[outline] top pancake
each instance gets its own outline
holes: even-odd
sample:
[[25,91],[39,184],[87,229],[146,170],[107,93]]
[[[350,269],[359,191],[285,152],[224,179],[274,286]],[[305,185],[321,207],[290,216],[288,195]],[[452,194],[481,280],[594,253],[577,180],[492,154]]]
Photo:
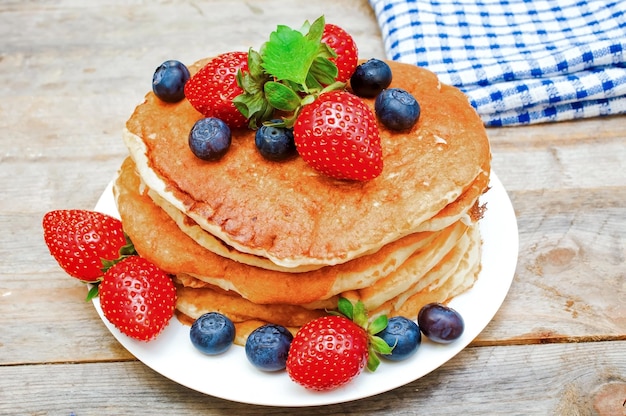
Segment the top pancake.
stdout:
[[[433,73],[411,65],[389,62],[393,72],[392,87],[402,88],[412,93],[421,105],[421,118],[410,131],[392,132],[379,125],[383,153],[384,169],[380,176],[368,182],[338,181],[318,173],[299,158],[283,162],[266,161],[254,146],[254,132],[250,130],[234,130],[231,148],[220,161],[208,162],[196,158],[188,147],[188,134],[194,122],[203,117],[186,100],[173,104],[164,103],[150,93],[127,122],[124,138],[144,182],[166,200],[225,243],[242,252],[264,257],[283,267],[339,264],[378,249],[384,245],[419,230],[421,224],[437,214],[473,184],[479,175],[488,173],[490,168],[490,148],[482,122],[461,92],[455,88],[441,84]],[[193,74],[206,60],[189,67]],[[373,109],[374,101],[366,98],[366,103]]]

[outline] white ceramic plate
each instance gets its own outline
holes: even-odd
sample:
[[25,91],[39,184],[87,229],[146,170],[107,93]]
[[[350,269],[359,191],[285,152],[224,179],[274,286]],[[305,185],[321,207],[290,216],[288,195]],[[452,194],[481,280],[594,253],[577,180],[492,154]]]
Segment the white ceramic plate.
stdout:
[[[464,318],[465,330],[461,338],[450,344],[444,345],[432,343],[424,337],[418,351],[409,359],[403,362],[383,361],[375,373],[365,372],[346,386],[329,392],[311,392],[292,382],[286,372],[266,373],[255,369],[246,359],[244,348],[235,345],[224,354],[217,356],[206,356],[196,350],[189,341],[189,327],[183,325],[174,319],[157,339],[147,343],[134,340],[122,334],[104,318],[97,297],[93,302],[104,323],[120,343],[132,354],[145,364],[164,376],[180,384],[203,393],[237,402],[261,405],[280,406],[313,406],[345,402],[372,396],[407,384],[433,371],[448,361],[468,345],[489,323],[499,308],[509,289],[516,267],[518,251],[518,233],[516,219],[511,203],[505,190],[496,175],[491,174],[491,188],[483,197],[481,202],[487,202],[487,211],[480,224],[483,241],[482,270],[476,283],[472,289],[452,300],[450,306],[456,309]],[[94,209],[118,217],[113,198],[110,184]]]

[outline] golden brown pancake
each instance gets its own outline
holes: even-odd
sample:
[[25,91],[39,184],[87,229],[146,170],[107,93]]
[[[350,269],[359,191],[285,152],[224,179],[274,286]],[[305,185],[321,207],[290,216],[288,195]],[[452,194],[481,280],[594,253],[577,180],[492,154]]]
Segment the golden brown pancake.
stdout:
[[288,273],[251,266],[222,257],[201,246],[181,230],[170,216],[152,201],[135,170],[135,163],[128,157],[122,165],[114,187],[118,209],[126,232],[132,239],[137,251],[167,272],[176,275],[189,275],[221,289],[234,292],[246,299],[259,304],[279,304],[306,305],[314,303],[318,305],[333,306],[321,302],[346,291],[370,288],[378,281],[394,273],[410,260],[423,274],[454,248],[468,227],[461,220],[439,232],[424,232],[412,234],[385,246],[375,253],[338,265],[301,273]]
[[[303,273],[289,273],[263,269],[243,264],[221,257],[202,247],[180,230],[172,218],[152,201],[135,170],[134,162],[129,157],[123,164],[114,188],[119,211],[126,231],[133,240],[139,253],[177,277],[177,314],[182,321],[189,323],[204,313],[214,310],[227,315],[237,326],[237,342],[242,345],[250,331],[264,323],[280,324],[295,332],[303,324],[336,308],[337,296],[362,300],[372,315],[385,313],[391,316],[401,314],[414,315],[426,301],[444,301],[473,285],[480,262],[480,238],[477,225],[473,219],[468,226],[461,220],[441,231],[416,233],[389,244],[376,253],[358,258],[343,264]],[[188,271],[213,274],[213,277],[189,275]]]
[[[188,148],[187,140],[192,124],[202,116],[185,100],[175,104],[163,103],[150,92],[128,121],[124,137],[141,177],[147,186],[213,236],[239,252],[265,258],[282,267],[293,268],[334,265],[371,253],[392,242],[423,229],[425,224],[466,192],[486,180],[490,167],[490,150],[484,127],[464,95],[457,89],[441,84],[432,72],[411,65],[389,62],[393,72],[393,87],[401,87],[412,93],[421,105],[421,118],[410,131],[393,132],[380,127],[384,166],[381,176],[367,182],[338,181],[317,173],[300,158],[281,163],[264,160],[256,150],[252,130],[233,131],[233,143],[227,154],[218,162],[205,162],[195,157]],[[205,61],[201,61],[189,69],[193,74]],[[374,100],[365,100],[372,108]]]
[[[483,212],[478,199],[488,188],[491,154],[483,125],[463,94],[454,88],[440,84],[434,74],[411,65],[390,62],[394,80],[391,86],[406,89],[416,97],[421,107],[420,121],[409,131],[392,132],[379,125],[385,170],[378,178],[367,182],[338,181],[319,174],[298,157],[283,163],[263,160],[254,145],[254,131],[233,130],[233,144],[225,157],[215,163],[198,160],[188,148],[187,137],[194,122],[202,117],[186,100],[173,104],[163,103],[150,93],[127,122],[124,139],[132,156],[123,162],[114,187],[117,206],[125,229],[139,253],[175,277],[178,295],[177,316],[188,324],[205,312],[218,311],[230,316],[237,328],[237,343],[243,344],[250,331],[266,322],[282,325],[295,332],[302,324],[335,308],[339,296],[362,301],[372,315],[384,314],[415,317],[422,305],[433,301],[444,302],[472,287],[480,269],[481,245],[478,221]],[[189,68],[194,74],[206,59]],[[365,100],[372,109],[374,100]]]
[[[406,290],[373,309],[363,291],[351,291],[340,294],[354,301],[361,300],[370,306],[369,312],[372,317],[384,313],[390,317],[400,315],[415,319],[420,308],[429,302],[446,302],[456,295],[466,290],[472,286],[480,269],[480,242],[470,235],[463,244],[444,257],[436,266],[421,276],[419,266],[409,261],[402,268],[404,276],[417,275],[413,283],[409,282]],[[311,309],[297,305],[280,304],[266,305],[253,303],[234,294],[187,276],[178,280],[178,294],[177,311],[183,322],[190,323],[201,315],[211,311],[217,311],[226,315],[234,322],[237,328],[237,343],[243,345],[248,334],[257,327],[267,322],[285,326],[295,333],[300,326],[315,318],[327,314],[326,310],[336,309],[336,303],[315,309]],[[470,234],[475,233],[477,229],[471,229]]]
[[[203,229],[194,221],[164,199],[154,191],[148,189],[148,194],[155,204],[162,208],[177,224],[179,228],[203,247],[221,256],[246,264],[271,270],[296,273],[318,269],[325,266],[321,265],[309,265],[290,268],[278,265],[266,258],[245,253],[239,252]],[[418,231],[440,231],[461,219],[468,224],[472,209],[477,203],[488,183],[489,177],[485,174],[481,174],[473,184],[455,201],[449,204],[432,218],[421,224]]]

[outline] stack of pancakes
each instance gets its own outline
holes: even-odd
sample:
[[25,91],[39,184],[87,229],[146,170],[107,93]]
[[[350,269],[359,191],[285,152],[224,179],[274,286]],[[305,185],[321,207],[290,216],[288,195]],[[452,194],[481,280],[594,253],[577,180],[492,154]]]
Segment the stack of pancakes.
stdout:
[[[211,310],[224,313],[237,324],[240,343],[250,330],[268,321],[294,329],[334,308],[339,296],[362,301],[371,314],[403,315],[414,318],[422,305],[434,301],[444,302],[472,286],[480,269],[481,241],[477,223],[482,213],[479,197],[487,190],[490,170],[490,148],[483,124],[460,90],[441,84],[433,73],[411,65],[389,62],[393,73],[392,86],[410,91],[421,105],[421,118],[410,131],[394,132],[379,125],[385,170],[376,179],[366,182],[338,181],[316,172],[299,157],[283,162],[266,161],[255,148],[253,130],[234,130],[231,148],[220,161],[201,161],[188,148],[188,134],[194,122],[203,117],[185,100],[173,104],[162,102],[150,92],[128,121],[123,137],[131,155],[121,167],[115,186],[116,203],[126,231],[141,254],[175,277],[178,289],[177,316],[188,322]],[[206,59],[189,67],[192,74],[206,63]],[[373,108],[374,100],[364,99]]]

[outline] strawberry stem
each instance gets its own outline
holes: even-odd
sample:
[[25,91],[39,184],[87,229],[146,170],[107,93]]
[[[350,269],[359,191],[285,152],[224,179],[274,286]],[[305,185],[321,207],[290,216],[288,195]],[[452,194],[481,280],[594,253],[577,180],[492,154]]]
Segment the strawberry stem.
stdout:
[[92,285],[89,290],[85,301],[88,302],[92,300],[98,296],[99,292],[98,290],[99,286],[99,282],[94,282],[96,283],[92,283]]
[[102,261],[103,266],[101,270],[103,274],[107,272],[110,268],[124,259],[130,256],[137,255],[134,245],[129,237],[125,232],[124,237],[125,235],[126,244],[120,248],[119,252],[119,256],[115,259],[107,259],[101,258],[101,263]]
[[369,371],[374,372],[381,362],[379,354],[387,355],[392,353],[393,347],[388,345],[382,338],[376,335],[386,328],[388,324],[388,319],[386,315],[381,315],[370,322],[367,311],[364,304],[359,300],[354,304],[346,298],[340,297],[338,301],[338,311],[328,311],[333,315],[343,316],[351,320],[365,330],[368,336],[368,342],[369,342],[367,367]]
[[[331,59],[337,56],[333,49],[321,40],[326,22],[323,15],[311,24],[306,21],[299,31],[280,24],[275,31],[270,34],[269,40],[261,46],[260,52],[250,49],[248,53],[248,72],[239,71],[237,75],[237,83],[245,91],[233,99],[234,106],[249,120],[249,128],[256,129],[262,124],[270,123],[275,126],[292,127],[302,107],[314,101],[320,94],[345,87],[345,83],[337,82],[338,68]],[[281,123],[270,122],[274,117],[275,111],[285,112]]]

